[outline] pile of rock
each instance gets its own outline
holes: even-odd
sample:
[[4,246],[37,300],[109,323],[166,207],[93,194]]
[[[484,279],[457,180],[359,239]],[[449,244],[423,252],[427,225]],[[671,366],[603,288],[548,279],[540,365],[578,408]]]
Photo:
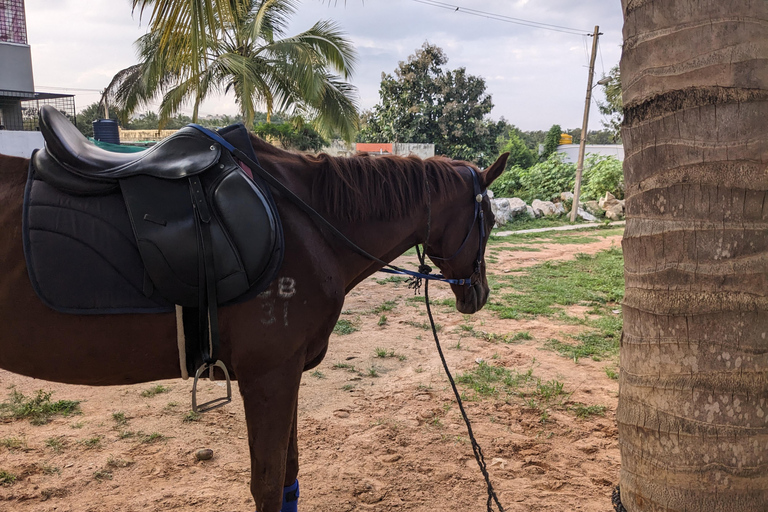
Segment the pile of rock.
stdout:
[[[493,198],[492,192],[490,192],[492,210],[496,219],[495,227],[503,226],[516,218],[524,216],[531,218],[539,218],[547,216],[563,216],[571,210],[566,210],[565,203],[573,200],[573,193],[564,191],[560,196],[559,201],[543,201],[536,199],[529,205],[519,198]],[[588,221],[596,221],[600,218],[605,217],[611,220],[621,220],[624,215],[624,200],[618,200],[611,194],[607,192],[605,196],[598,201],[581,202],[577,211],[577,216]]]

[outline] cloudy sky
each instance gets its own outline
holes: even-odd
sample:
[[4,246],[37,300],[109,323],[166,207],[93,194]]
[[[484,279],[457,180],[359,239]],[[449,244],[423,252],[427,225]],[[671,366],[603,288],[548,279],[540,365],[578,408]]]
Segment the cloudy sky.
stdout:
[[[556,122],[565,128],[581,127],[592,37],[585,36],[599,24],[601,33],[597,57],[595,81],[619,62],[622,20],[619,0],[377,0],[303,0],[289,30],[294,34],[308,29],[319,19],[333,19],[344,29],[357,48],[360,59],[351,82],[358,87],[360,106],[368,109],[378,102],[378,90],[382,72],[390,73],[426,41],[444,48],[449,59],[448,68],[466,67],[469,73],[484,77],[495,106],[491,114],[495,120],[501,117],[525,130],[547,129]],[[129,0],[26,0],[28,38],[31,48],[37,91],[75,93],[78,110],[99,99],[99,94],[116,72],[136,62],[133,42],[146,31],[147,21],[132,13]],[[207,102],[201,107],[201,114],[236,113],[233,97],[222,96]],[[600,115],[593,100],[589,129],[601,129]],[[517,23],[512,19],[525,20],[556,26],[557,30],[547,30]],[[595,87],[595,100],[602,99],[601,87]],[[494,15],[502,20],[482,15],[478,11]],[[475,15],[462,9],[475,10]]]

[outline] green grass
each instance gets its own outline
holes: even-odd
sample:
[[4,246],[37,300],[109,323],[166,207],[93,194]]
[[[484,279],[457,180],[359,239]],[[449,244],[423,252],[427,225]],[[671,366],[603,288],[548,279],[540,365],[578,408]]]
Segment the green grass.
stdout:
[[407,281],[407,278],[402,276],[390,276],[383,279],[374,279],[375,282],[381,285],[385,285],[386,284],[391,283],[395,284],[395,287],[399,287],[399,285]]
[[377,323],[378,326],[383,326],[387,324],[387,316],[385,315],[381,315]]
[[7,437],[3,438],[0,438],[0,447],[7,449],[11,451],[21,450],[25,450],[28,448],[25,440],[15,437]]
[[59,415],[66,416],[79,413],[80,411],[79,405],[81,401],[66,400],[62,400],[54,402],[51,401],[52,392],[46,392],[39,389],[34,397],[27,397],[16,390],[12,390],[8,399],[0,404],[0,418],[13,419],[28,419],[34,425],[42,425],[50,422],[53,416]]
[[607,407],[602,405],[593,405],[589,406],[581,403],[575,403],[568,408],[575,413],[578,418],[586,419],[592,416],[604,416],[607,409]]
[[372,309],[372,314],[380,314],[384,312],[391,311],[397,306],[397,302],[395,299],[390,301],[386,301],[382,304]]
[[104,469],[100,469],[96,471],[93,474],[94,479],[98,481],[111,480],[113,479],[113,474],[110,470]]
[[141,444],[150,444],[162,441],[167,440],[167,436],[164,435],[157,432],[149,433],[151,434],[146,434],[139,432],[137,436]]
[[116,412],[112,413],[112,419],[113,419],[115,423],[115,428],[123,427],[128,425],[128,421],[124,413],[125,412]]
[[571,337],[575,343],[568,343],[555,339],[547,340],[546,347],[556,351],[560,354],[577,362],[580,358],[589,357],[599,362],[603,357],[613,357],[618,355],[622,323],[621,315],[615,315],[609,312],[595,320],[584,322],[588,326],[593,328],[590,330]]
[[84,439],[77,441],[80,445],[87,449],[100,449],[102,440],[101,436],[96,436]]
[[347,335],[352,333],[358,331],[358,328],[350,321],[345,319],[341,319],[337,321],[337,322],[333,330],[333,332],[339,335]]
[[408,358],[404,355],[398,354],[392,349],[377,348],[375,350],[375,357],[380,358],[396,358],[402,362]]
[[0,470],[0,485],[5,486],[9,486],[15,483],[18,477],[14,474],[4,470]]
[[567,306],[576,304],[595,305],[622,301],[624,293],[623,260],[621,251],[615,247],[591,256],[581,256],[574,260],[557,263],[548,262],[503,276],[496,276],[505,288],[513,289],[515,293],[506,293],[489,304],[489,309],[494,310],[503,318],[517,318],[521,315],[534,316],[542,315],[552,317],[562,310],[556,306]]
[[199,421],[201,419],[202,415],[201,413],[190,410],[185,415],[182,419],[182,422],[188,423],[195,422]]
[[154,386],[141,392],[141,397],[153,397],[157,395],[170,392],[172,388],[164,386],[160,384]]
[[617,371],[615,367],[610,366],[606,366],[608,367],[605,367],[605,372],[608,377],[614,380],[618,380],[619,376],[619,372]]
[[532,340],[533,338],[529,331],[520,331],[516,333],[508,340],[513,342],[518,341],[528,340]]
[[56,453],[61,453],[66,445],[65,441],[62,438],[52,437],[45,440],[44,444],[48,447],[52,449]]
[[[419,328],[424,330],[431,331],[432,329],[430,322],[418,322],[409,320],[404,322],[404,323],[413,327]],[[438,333],[442,330],[442,325],[438,323],[435,323],[435,328]]]
[[318,379],[322,379],[326,378],[325,374],[321,371],[320,370],[316,370],[312,372],[311,371],[310,375]]
[[514,394],[518,392],[521,387],[526,385],[534,379],[532,367],[523,373],[502,367],[493,366],[481,361],[472,371],[458,375],[456,381],[469,387],[478,395],[482,397],[497,396],[501,393]]

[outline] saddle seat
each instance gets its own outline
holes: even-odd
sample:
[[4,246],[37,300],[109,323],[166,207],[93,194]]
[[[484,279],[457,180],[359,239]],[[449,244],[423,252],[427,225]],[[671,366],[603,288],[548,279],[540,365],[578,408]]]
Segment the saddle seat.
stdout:
[[114,153],[100,148],[85,138],[69,120],[52,106],[45,105],[40,108],[39,125],[46,144],[46,151],[36,152],[34,165],[42,178],[60,189],[74,194],[93,195],[108,193],[118,189],[117,180],[133,176],[144,175],[165,179],[181,179],[201,173],[215,164],[221,156],[221,147],[197,129],[186,127],[146,151],[135,153]]

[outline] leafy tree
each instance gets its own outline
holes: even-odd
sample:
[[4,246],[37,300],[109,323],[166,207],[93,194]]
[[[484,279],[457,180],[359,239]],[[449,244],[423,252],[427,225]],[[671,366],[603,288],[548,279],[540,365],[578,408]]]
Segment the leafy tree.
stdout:
[[620,70],[619,65],[615,65],[609,72],[607,76],[602,78],[609,78],[609,82],[602,86],[606,97],[606,102],[598,101],[598,108],[600,112],[604,116],[603,125],[611,135],[613,143],[621,143],[620,127],[623,121],[623,103],[622,99]]
[[486,93],[486,84],[482,78],[468,74],[464,67],[449,71],[444,68],[448,61],[444,51],[437,46],[426,43],[405,61],[401,61],[393,74],[383,74],[380,89],[380,103],[364,116],[366,123],[357,140],[364,141],[386,141],[413,143],[434,143],[436,152],[454,158],[473,161],[484,167],[498,155],[496,140],[509,125],[505,121],[493,122],[484,119],[492,107],[491,96]]
[[321,135],[308,124],[302,122],[298,127],[293,123],[283,123],[279,124],[267,123],[257,124],[254,128],[254,133],[264,139],[270,141],[277,141],[284,149],[292,149],[302,151],[311,151],[316,152],[328,145],[328,141],[324,139]]
[[624,180],[622,166],[622,162],[613,156],[589,154],[585,160],[582,189],[582,196],[585,200],[590,199],[596,200],[603,196],[607,191],[619,199],[624,198]]
[[522,140],[517,129],[514,129],[507,132],[507,134],[499,139],[498,145],[500,153],[509,152],[510,154],[507,163],[507,170],[516,166],[524,169],[529,167],[535,163],[536,159],[536,155]]
[[335,131],[350,141],[357,129],[358,118],[354,87],[345,81],[351,75],[356,57],[353,47],[334,23],[322,20],[305,32],[284,38],[289,18],[296,10],[295,0],[202,0],[198,3],[179,0],[134,0],[134,9],[152,7],[149,31],[137,41],[140,63],[120,71],[113,79],[106,94],[128,114],[161,94],[160,123],[162,127],[186,101],[193,100],[193,120],[197,121],[199,105],[211,93],[221,89],[233,92],[246,125],[252,125],[257,104],[265,105],[268,118],[276,110],[289,110],[311,120],[317,128],[328,132]]
[[546,134],[544,141],[544,147],[543,151],[539,157],[540,161],[543,162],[547,161],[551,155],[555,152],[563,132],[560,125],[554,124]]
[[550,200],[559,196],[561,192],[570,190],[574,187],[575,173],[575,164],[563,162],[565,155],[554,151],[546,161],[537,163],[529,168],[525,169],[516,165],[505,172],[490,186],[496,197],[518,197],[529,203],[535,199]]

